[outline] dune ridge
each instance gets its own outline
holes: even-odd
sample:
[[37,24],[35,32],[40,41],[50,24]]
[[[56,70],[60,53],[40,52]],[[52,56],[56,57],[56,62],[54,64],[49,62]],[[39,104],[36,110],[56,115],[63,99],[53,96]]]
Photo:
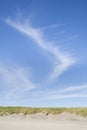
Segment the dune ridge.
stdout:
[[87,118],[86,111],[87,113],[87,108],[33,108],[15,107],[1,107],[0,110],[1,115],[0,118],[0,130],[14,130],[18,129],[25,130],[74,130],[87,130]]

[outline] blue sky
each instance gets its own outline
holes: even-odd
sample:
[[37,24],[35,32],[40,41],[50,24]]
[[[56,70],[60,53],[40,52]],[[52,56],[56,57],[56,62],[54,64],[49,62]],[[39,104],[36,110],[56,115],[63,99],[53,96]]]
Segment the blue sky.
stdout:
[[6,1],[4,0],[0,2],[0,106],[22,106],[45,107],[72,107],[70,106],[77,107],[81,106],[87,107],[87,47],[87,0],[54,0],[55,1],[49,0],[8,0]]

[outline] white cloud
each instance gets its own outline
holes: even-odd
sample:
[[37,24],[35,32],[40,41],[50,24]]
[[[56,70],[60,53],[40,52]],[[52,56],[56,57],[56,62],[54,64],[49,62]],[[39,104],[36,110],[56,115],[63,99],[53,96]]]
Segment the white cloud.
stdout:
[[87,84],[82,84],[84,85],[72,86],[61,89],[51,90],[41,91],[37,93],[36,91],[35,95],[37,96],[41,96],[41,94],[43,99],[48,99],[46,100],[51,99],[58,99],[73,98],[80,98],[81,97],[82,98],[87,97]]
[[58,28],[64,25],[65,24],[52,24],[52,25],[41,28],[41,30],[45,30],[49,29]]
[[16,97],[20,95],[21,93],[32,90],[32,89],[36,88],[36,86],[30,79],[30,78],[27,73],[29,71],[22,67],[16,67],[10,66],[10,67],[3,64],[0,64],[0,79],[3,84],[4,88],[5,87],[4,91],[6,91],[6,95],[5,95],[7,98]]
[[83,84],[81,85],[75,86],[65,87],[67,88],[56,90],[49,93],[52,94],[62,94],[65,93],[63,94],[70,92],[68,93],[73,92],[84,90],[87,89],[87,84]]
[[[35,41],[35,44],[36,42],[38,46],[39,46],[48,52],[52,54],[53,54],[54,58],[53,64],[54,68],[53,66],[52,71],[49,77],[50,81],[51,80],[59,76],[66,70],[76,62],[76,61],[71,55],[71,54],[64,52],[60,51],[58,47],[57,45],[57,47],[53,45],[49,42],[46,41],[43,37],[44,37],[43,32],[39,29],[33,28],[29,23],[25,23],[23,24],[19,22],[15,22],[11,20],[9,18],[5,20],[5,22],[22,33],[28,36],[34,41]],[[57,26],[56,24],[55,27]],[[53,25],[52,27],[54,27]]]
[[52,95],[47,97],[46,99],[59,99],[72,98],[86,98],[87,96],[87,94],[82,94],[77,93],[73,94],[65,94],[61,95],[63,94],[56,95]]

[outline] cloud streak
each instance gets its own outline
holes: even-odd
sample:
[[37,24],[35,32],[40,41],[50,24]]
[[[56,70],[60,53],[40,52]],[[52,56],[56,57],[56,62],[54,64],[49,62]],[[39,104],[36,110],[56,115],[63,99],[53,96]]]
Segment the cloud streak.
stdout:
[[[6,23],[19,31],[27,36],[29,36],[29,38],[31,38],[36,44],[49,53],[50,53],[54,56],[53,67],[52,72],[50,74],[49,79],[51,80],[57,77],[58,77],[65,71],[75,63],[76,61],[72,56],[71,54],[64,52],[60,51],[60,49],[52,44],[50,44],[52,43],[45,40],[43,32],[38,28],[39,29],[37,29],[33,27],[28,23],[26,22],[24,23],[12,21],[12,20],[8,18],[8,19],[5,20]],[[52,26],[52,28],[58,26],[56,25],[54,26]]]
[[87,84],[83,84],[85,85],[73,86],[67,87],[63,89],[58,90],[50,92],[50,93],[55,94],[57,94],[60,93],[58,94],[62,93],[60,94],[73,92],[84,90],[87,89]]
[[49,29],[58,28],[64,25],[65,24],[52,24],[52,25],[41,28],[41,30],[48,30]]
[[63,94],[56,95],[52,95],[47,97],[46,99],[59,99],[72,98],[87,98],[87,94],[83,94],[75,93],[73,94],[65,94],[61,95]]
[[5,87],[5,90],[7,90],[6,93],[6,95],[5,95],[7,98],[16,97],[27,91],[29,91],[36,88],[36,86],[29,78],[28,74],[26,73],[27,71],[25,68],[21,67],[14,67],[12,66],[8,67],[7,65],[1,64],[0,65],[0,77],[1,83],[2,81]]
[[37,93],[36,92],[36,96],[41,96],[42,94],[43,99],[47,100],[58,99],[73,98],[82,98],[87,97],[87,84],[83,84],[83,85],[74,86],[70,86],[62,89],[56,90],[48,90],[47,92],[47,89],[45,93],[45,91],[41,91]]

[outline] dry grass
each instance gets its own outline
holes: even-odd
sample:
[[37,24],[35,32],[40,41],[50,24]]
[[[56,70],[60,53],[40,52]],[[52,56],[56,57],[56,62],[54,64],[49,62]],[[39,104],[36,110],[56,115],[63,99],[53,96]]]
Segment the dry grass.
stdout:
[[24,115],[28,114],[31,115],[29,114],[43,113],[46,115],[53,114],[59,114],[65,112],[72,113],[83,116],[87,116],[87,108],[38,108],[24,107],[0,107],[0,116],[5,115],[12,114],[16,113],[14,114],[18,114],[22,113]]

